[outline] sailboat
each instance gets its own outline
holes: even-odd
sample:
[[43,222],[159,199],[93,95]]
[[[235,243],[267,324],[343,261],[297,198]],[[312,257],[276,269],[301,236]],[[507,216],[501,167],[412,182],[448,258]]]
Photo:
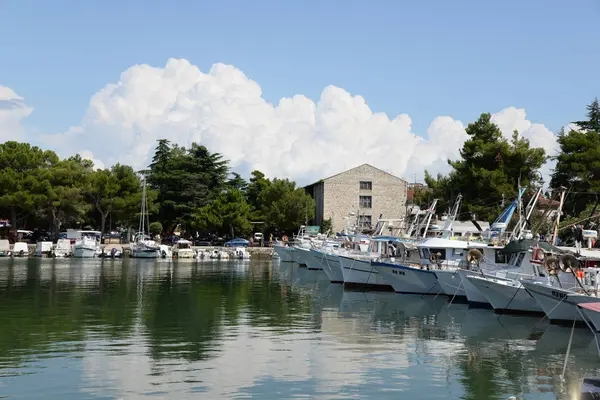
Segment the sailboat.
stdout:
[[141,206],[139,229],[135,236],[134,241],[131,247],[131,257],[136,258],[158,258],[160,254],[160,247],[145,232],[148,224],[149,227],[149,218],[147,210],[146,180],[144,181],[143,186]]

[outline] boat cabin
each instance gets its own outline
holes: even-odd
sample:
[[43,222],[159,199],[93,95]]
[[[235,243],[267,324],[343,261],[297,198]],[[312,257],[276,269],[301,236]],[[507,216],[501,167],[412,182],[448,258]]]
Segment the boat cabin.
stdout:
[[421,264],[425,266],[442,266],[458,268],[469,268],[470,264],[468,260],[468,255],[470,250],[475,249],[481,253],[482,257],[479,263],[492,264],[506,264],[507,260],[505,255],[501,253],[501,247],[479,242],[462,241],[458,240],[439,238],[433,238],[424,241],[418,245]]

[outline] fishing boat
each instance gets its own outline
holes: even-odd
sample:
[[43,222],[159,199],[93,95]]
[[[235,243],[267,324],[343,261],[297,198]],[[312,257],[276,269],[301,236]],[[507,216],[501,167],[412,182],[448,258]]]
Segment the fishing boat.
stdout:
[[73,257],[78,258],[93,258],[97,256],[99,252],[99,245],[97,237],[101,232],[95,231],[80,231],[81,237],[75,241],[73,248]]

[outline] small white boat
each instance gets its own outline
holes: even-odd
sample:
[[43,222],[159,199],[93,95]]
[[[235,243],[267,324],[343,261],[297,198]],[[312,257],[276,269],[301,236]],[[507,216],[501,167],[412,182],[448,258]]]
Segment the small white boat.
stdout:
[[161,244],[160,246],[159,244],[159,249],[160,257],[164,259],[170,259],[172,258],[172,254],[171,249],[169,246]]
[[227,252],[214,249],[210,254],[210,258],[213,259],[229,259],[229,255]]
[[105,258],[122,258],[123,256],[123,251],[121,248],[113,247],[105,247],[102,251],[100,255],[100,257]]
[[93,258],[97,256],[97,252],[99,248],[96,238],[86,235],[76,241],[73,247],[73,257],[78,258]]
[[39,257],[50,256],[52,253],[54,244],[50,241],[43,241],[41,242],[37,242],[36,244],[36,248],[34,252],[34,256]]
[[53,256],[59,258],[70,257],[72,254],[72,250],[71,241],[68,239],[59,239],[56,244],[53,251]]
[[13,247],[12,254],[13,257],[27,257],[29,256],[29,252],[27,243],[23,242],[16,242]]
[[233,253],[233,257],[234,259],[243,260],[249,260],[250,258],[250,254],[246,248],[244,247],[236,247]]
[[192,247],[192,243],[189,241],[184,239],[180,239],[179,241],[172,246],[171,250],[174,258],[194,258],[195,253]]
[[160,249],[158,245],[146,235],[141,232],[135,236],[134,242],[131,246],[131,258],[158,258],[160,254]]
[[0,257],[7,257],[11,255],[10,243],[8,240],[4,239],[2,240],[0,240]]

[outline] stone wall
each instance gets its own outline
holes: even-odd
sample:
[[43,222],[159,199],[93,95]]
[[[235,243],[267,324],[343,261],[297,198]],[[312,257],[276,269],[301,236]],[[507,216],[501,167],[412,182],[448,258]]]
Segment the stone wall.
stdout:
[[[357,167],[324,180],[323,211],[323,219],[332,218],[334,232],[342,231],[347,221],[343,218],[351,212],[363,214],[371,216],[372,226],[374,227],[381,213],[384,218],[404,218],[406,210],[405,206],[407,193],[407,181],[366,164]],[[372,208],[359,208],[359,196],[372,196]],[[360,188],[360,181],[372,182],[372,190],[364,190]]]

